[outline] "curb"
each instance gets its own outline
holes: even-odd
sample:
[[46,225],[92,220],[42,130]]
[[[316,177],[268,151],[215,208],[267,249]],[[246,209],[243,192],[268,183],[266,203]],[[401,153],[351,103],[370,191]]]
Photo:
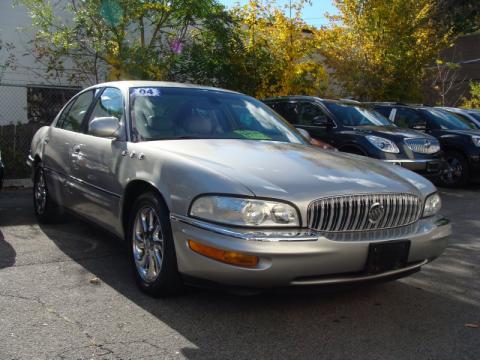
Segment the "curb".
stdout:
[[13,188],[29,188],[33,187],[33,183],[31,179],[30,178],[26,178],[24,179],[4,179],[3,183],[3,187],[4,189]]

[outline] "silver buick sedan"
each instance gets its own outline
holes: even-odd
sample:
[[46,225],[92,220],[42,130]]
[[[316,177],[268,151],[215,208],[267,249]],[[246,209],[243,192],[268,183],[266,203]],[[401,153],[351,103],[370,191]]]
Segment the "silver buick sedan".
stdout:
[[43,127],[34,135],[28,162],[33,169],[34,189],[34,209],[40,222],[55,222],[65,209],[110,231],[126,241],[135,277],[141,289],[152,295],[163,296],[179,292],[186,281],[199,280],[212,284],[257,288],[363,282],[368,280],[396,278],[410,274],[440,255],[446,247],[451,228],[448,220],[439,215],[441,201],[436,189],[428,180],[401,167],[359,156],[325,150],[310,145],[301,134],[267,106],[246,95],[220,89],[163,82],[126,81],[101,84],[82,91],[68,102],[50,126]]

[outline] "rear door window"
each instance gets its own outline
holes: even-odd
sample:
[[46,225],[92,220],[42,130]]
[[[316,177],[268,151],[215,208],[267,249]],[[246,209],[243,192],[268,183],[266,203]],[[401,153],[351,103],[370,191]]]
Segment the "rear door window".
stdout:
[[415,111],[411,109],[405,108],[397,108],[394,121],[396,125],[400,127],[409,128],[411,128],[416,125],[423,125],[425,124],[425,120]]
[[300,113],[299,120],[298,124],[308,126],[315,126],[315,125],[319,118],[325,118],[326,115],[322,108],[317,104],[309,102],[303,102],[299,104],[300,110],[299,108]]
[[57,126],[61,128],[67,130],[76,132],[80,132],[81,128],[82,122],[92,103],[94,96],[93,91],[87,91],[78,96],[66,110],[59,120],[61,120]]
[[277,102],[269,104],[269,106],[273,109],[291,124],[299,124],[299,113],[298,104],[297,102],[293,102],[291,101],[287,102],[283,101],[285,102]]

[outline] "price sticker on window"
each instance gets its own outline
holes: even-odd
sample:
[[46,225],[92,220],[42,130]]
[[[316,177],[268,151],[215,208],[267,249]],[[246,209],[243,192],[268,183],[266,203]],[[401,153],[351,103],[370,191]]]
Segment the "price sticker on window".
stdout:
[[156,97],[161,96],[161,92],[160,89],[156,88],[134,88],[132,92],[132,96],[149,96]]

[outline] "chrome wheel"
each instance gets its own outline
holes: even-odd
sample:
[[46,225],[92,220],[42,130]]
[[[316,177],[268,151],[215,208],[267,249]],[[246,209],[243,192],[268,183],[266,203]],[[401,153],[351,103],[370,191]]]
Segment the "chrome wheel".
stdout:
[[44,174],[42,169],[39,169],[38,172],[37,179],[36,179],[34,191],[35,205],[37,213],[41,215],[45,212],[45,210],[47,199],[47,191],[45,183]]
[[136,213],[133,229],[133,255],[137,271],[143,281],[150,283],[156,281],[160,274],[162,267],[164,252],[164,239],[161,225],[159,217],[155,209],[150,206],[144,206]]

